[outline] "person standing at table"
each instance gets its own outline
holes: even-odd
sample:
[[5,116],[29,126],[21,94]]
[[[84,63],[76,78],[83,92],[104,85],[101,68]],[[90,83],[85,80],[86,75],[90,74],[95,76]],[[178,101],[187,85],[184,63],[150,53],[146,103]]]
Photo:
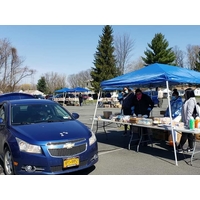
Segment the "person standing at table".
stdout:
[[[185,91],[184,98],[185,96],[185,100],[182,107],[182,121],[186,127],[187,128],[189,128],[189,121],[192,116],[193,118],[194,111],[196,107],[196,103],[197,104],[194,92],[195,91],[191,88],[187,88]],[[183,153],[181,152],[185,151],[183,148],[187,140],[188,142],[188,149],[187,147],[186,151],[188,151],[188,152],[193,151],[194,139],[194,135],[190,133],[186,133],[182,132],[182,134],[179,145],[177,147],[177,152],[179,153]],[[199,116],[199,111],[197,111],[198,113]]]
[[[134,114],[132,112],[133,100],[134,94],[132,90],[130,88],[126,87],[125,87],[123,92],[124,94],[122,104],[122,115],[130,115]],[[124,127],[124,131],[123,136],[126,136],[127,134],[128,125],[125,124]],[[131,135],[132,126],[130,126],[130,133]]]
[[163,100],[163,92],[160,87],[159,89],[158,87],[158,107],[162,108]]
[[[174,89],[172,95],[171,102],[170,100],[171,111],[171,115],[173,120],[177,122],[180,122],[181,118],[182,108],[183,103],[182,99],[179,95],[179,93],[177,89]],[[169,112],[169,107],[168,107],[164,115],[164,117],[170,117]],[[169,141],[173,141],[172,138],[171,131],[168,138]],[[177,133],[175,130],[175,141],[177,141]]]
[[[172,119],[178,122],[181,120],[181,115],[183,102],[181,97],[180,97],[178,92],[177,89],[174,89],[172,95],[172,97],[170,103],[171,107],[171,111]],[[164,115],[164,117],[170,117],[169,112],[169,107],[168,107]]]
[[[135,90],[135,95],[133,99],[134,114],[137,116],[141,115],[142,116],[146,115],[147,117],[147,119],[150,115],[150,113],[154,106],[154,102],[152,101],[151,97],[146,94],[144,94],[139,88]],[[144,134],[144,140],[147,141],[148,141],[149,137],[148,135]],[[142,131],[144,133],[148,131],[146,127],[145,129],[143,126]],[[144,146],[147,146],[147,142],[146,143],[145,141]]]
[[136,89],[135,91],[135,95],[133,99],[134,112],[136,115],[136,116],[140,115],[144,116],[142,115],[147,115],[148,118],[150,115],[150,113],[154,106],[154,102],[152,101],[151,97],[146,94],[143,93],[140,89]]

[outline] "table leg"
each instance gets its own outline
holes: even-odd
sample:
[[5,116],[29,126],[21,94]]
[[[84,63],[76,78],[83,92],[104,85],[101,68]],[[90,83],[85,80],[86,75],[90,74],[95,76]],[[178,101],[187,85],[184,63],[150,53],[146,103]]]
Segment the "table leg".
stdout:
[[143,130],[140,126],[139,131],[140,137],[137,147],[137,152],[139,152],[139,147],[143,137]]
[[96,121],[96,129],[95,133],[97,133],[98,129],[98,121]]
[[[139,152],[139,148],[141,143],[150,141],[151,142],[151,146],[153,147],[153,143],[151,139],[150,134],[147,129],[145,129],[147,132],[146,134],[144,131],[144,128],[140,127],[139,129],[140,137],[137,147],[137,152]],[[148,137],[148,140],[143,140],[143,138],[147,133]]]
[[107,134],[106,129],[105,130],[106,125],[104,121],[103,123],[103,129],[106,134]]
[[130,148],[133,136],[134,133],[132,131],[131,137],[129,141],[128,148],[129,151],[130,149]]
[[195,153],[196,147],[196,137],[194,140],[194,146],[191,157],[191,164],[192,166],[193,158]]

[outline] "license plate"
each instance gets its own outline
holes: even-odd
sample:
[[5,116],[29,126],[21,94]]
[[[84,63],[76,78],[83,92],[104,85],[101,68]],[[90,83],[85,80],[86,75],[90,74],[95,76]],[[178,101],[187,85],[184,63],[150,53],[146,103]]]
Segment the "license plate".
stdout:
[[63,162],[63,168],[73,167],[74,166],[78,166],[79,164],[79,158],[76,157],[74,158],[65,159]]

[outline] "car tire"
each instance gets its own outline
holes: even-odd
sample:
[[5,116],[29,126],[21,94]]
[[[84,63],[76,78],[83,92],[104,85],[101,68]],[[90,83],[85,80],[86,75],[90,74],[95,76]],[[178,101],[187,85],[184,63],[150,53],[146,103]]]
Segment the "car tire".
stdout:
[[7,175],[14,175],[14,169],[12,156],[10,151],[8,147],[6,147],[4,151],[4,173]]

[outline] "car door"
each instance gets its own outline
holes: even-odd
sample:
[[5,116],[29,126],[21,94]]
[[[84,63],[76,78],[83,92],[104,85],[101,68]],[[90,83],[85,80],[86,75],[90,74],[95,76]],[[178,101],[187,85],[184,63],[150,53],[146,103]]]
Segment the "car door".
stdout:
[[6,111],[5,106],[5,102],[4,104],[0,104],[0,120],[2,120],[2,122],[0,124],[0,154],[2,157],[3,153],[3,148],[5,139],[6,129],[6,114],[5,109]]

